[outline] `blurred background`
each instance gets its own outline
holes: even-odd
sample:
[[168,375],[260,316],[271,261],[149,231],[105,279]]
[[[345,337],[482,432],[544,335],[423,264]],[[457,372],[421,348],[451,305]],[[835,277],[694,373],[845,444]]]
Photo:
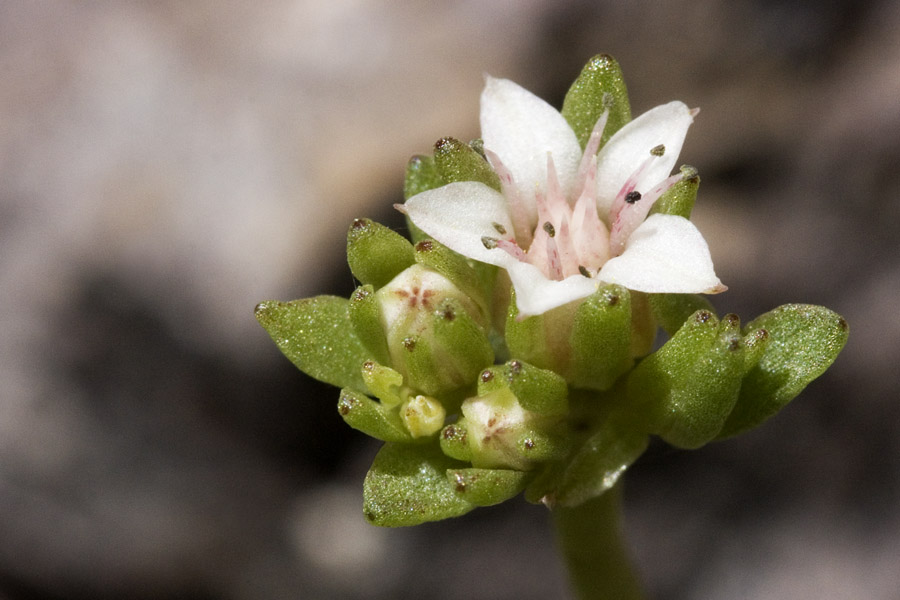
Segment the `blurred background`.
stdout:
[[720,312],[736,312],[747,320],[786,301],[824,304],[847,317],[851,339],[834,367],[779,416],[749,435],[689,453],[655,445],[629,473],[626,491],[628,536],[651,597],[662,599],[900,599],[900,404],[898,398],[900,263],[900,2],[887,0],[502,1],[263,0],[125,1],[3,0],[0,14],[0,600],[143,598],[231,600],[310,598],[562,598],[568,592],[544,509],[516,500],[451,521],[400,530],[374,529],[361,518],[361,481],[378,445],[346,427],[335,410],[337,391],[309,380],[282,358],[252,316],[256,302],[331,293],[348,295],[354,285],[343,255],[346,228],[354,217],[367,216],[401,226],[390,204],[400,199],[404,162],[443,135],[476,138],[482,73],[511,78],[556,105],[589,57],[603,51],[617,56],[625,72],[635,114],[675,98],[702,109],[681,154],[704,178],[694,219],[709,241],[719,276],[732,290],[714,300]]

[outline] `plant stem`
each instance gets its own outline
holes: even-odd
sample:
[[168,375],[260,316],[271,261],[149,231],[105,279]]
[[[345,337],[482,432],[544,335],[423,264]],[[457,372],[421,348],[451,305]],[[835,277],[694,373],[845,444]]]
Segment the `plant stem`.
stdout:
[[574,508],[554,508],[553,513],[558,541],[566,561],[572,584],[578,598],[582,600],[642,600],[643,596],[637,577],[628,558],[621,531],[621,482],[607,492]]

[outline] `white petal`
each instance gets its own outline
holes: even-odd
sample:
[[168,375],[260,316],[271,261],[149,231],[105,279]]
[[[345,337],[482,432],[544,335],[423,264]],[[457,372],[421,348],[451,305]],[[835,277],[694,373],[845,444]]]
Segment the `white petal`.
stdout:
[[685,218],[671,215],[656,214],[651,216],[632,233],[621,256],[609,260],[603,267],[597,277],[604,281],[619,284],[633,290],[651,293],[718,293],[726,289],[715,274],[708,247],[701,234],[691,222]]
[[510,257],[513,262],[508,262],[505,266],[516,293],[516,302],[519,312],[519,319],[540,314],[573,301],[589,296],[598,288],[597,280],[580,275],[574,275],[560,281],[552,280],[545,277],[538,268],[528,263],[520,262]]
[[[514,260],[506,251],[498,249],[487,249],[482,242],[482,237],[513,239],[513,227],[508,214],[506,200],[499,192],[479,182],[457,182],[418,194],[406,201],[402,207],[413,223],[434,239],[462,255],[484,262],[501,266],[505,265],[505,257]],[[508,233],[504,236],[498,231],[497,224]]]
[[547,168],[547,152],[552,154],[562,188],[567,196],[571,195],[582,152],[574,132],[559,112],[543,100],[509,80],[487,77],[481,100],[480,123],[485,147],[496,153],[511,172],[527,206],[532,220],[536,218],[533,198],[535,189],[546,190]]
[[676,163],[689,127],[693,120],[690,109],[679,100],[653,108],[622,127],[607,143],[598,154],[597,188],[599,213],[605,218],[614,198],[628,178],[639,168],[650,155],[650,150],[661,143],[665,148],[665,153],[651,164],[637,181],[636,191],[644,193],[669,175]]

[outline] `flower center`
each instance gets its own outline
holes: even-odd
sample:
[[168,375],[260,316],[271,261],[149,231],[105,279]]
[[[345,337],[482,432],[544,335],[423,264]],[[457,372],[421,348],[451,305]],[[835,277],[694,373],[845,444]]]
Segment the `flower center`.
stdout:
[[648,190],[640,191],[635,189],[649,167],[665,153],[665,146],[658,145],[649,150],[649,155],[627,179],[613,201],[609,213],[602,218],[598,212],[597,169],[597,153],[607,118],[605,111],[596,124],[586,147],[576,175],[574,203],[567,198],[561,187],[552,155],[547,155],[547,178],[545,189],[536,191],[537,223],[529,223],[529,217],[518,188],[511,174],[496,154],[485,151],[500,179],[502,192],[507,201],[515,232],[502,238],[483,238],[483,243],[490,248],[500,248],[519,260],[536,266],[548,279],[561,280],[574,275],[594,277],[607,260],[622,253],[630,236],[646,217],[656,200],[681,178],[680,174],[669,177]]

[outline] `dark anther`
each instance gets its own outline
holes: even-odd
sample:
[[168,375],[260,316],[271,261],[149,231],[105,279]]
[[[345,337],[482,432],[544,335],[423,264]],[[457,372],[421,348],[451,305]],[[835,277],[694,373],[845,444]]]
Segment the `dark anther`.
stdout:
[[591,275],[587,268],[581,265],[579,265],[578,269],[580,273],[581,274],[585,277],[589,278],[592,276]]
[[481,239],[482,244],[488,249],[492,249],[497,248],[497,244],[498,240],[496,238],[492,238],[484,235]]
[[651,155],[659,157],[664,155],[665,151],[665,146],[661,144],[654,147],[649,151]]
[[505,227],[499,223],[493,222],[492,224],[494,228],[499,234],[504,235],[508,232],[507,231]]
[[630,204],[634,203],[641,199],[642,196],[641,193],[635,190],[628,193],[625,197],[625,201]]
[[548,221],[543,224],[543,229],[551,238],[555,237],[555,229],[553,225]]

